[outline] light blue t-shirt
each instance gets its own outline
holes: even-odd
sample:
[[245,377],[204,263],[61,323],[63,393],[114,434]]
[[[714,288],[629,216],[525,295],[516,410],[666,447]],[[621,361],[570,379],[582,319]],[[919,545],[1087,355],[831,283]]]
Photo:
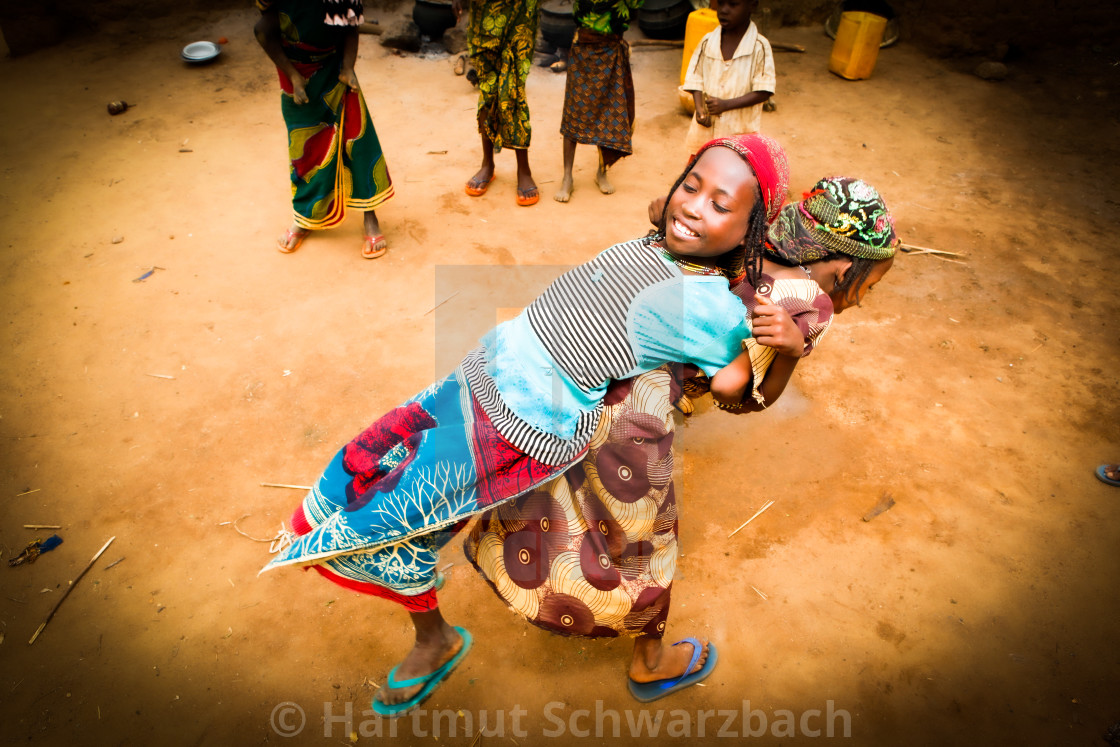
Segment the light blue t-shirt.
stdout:
[[[557,295],[573,287],[561,308],[572,318],[566,327],[543,332],[553,339],[551,346],[542,339],[541,323],[534,324],[530,308],[491,331],[482,341],[486,351],[486,372],[495,383],[505,404],[521,419],[536,428],[564,439],[573,437],[581,417],[598,408],[610,380],[629,378],[669,362],[693,363],[710,376],[728,364],[740,353],[742,341],[751,334],[745,306],[729,289],[728,280],[719,276],[683,275],[674,265],[658,255],[653,260],[662,279],[636,289],[625,308],[611,309],[621,299],[600,281],[613,270],[624,273],[630,266],[609,264],[608,250],[591,262],[561,277],[561,281],[576,272],[576,279],[556,283],[546,293]],[[572,370],[574,359],[597,362],[592,378]],[[618,320],[604,331],[603,318]],[[580,282],[577,270],[586,270],[587,282]],[[556,360],[566,355],[567,367]],[[583,287],[600,293],[580,293]],[[651,261],[642,254],[643,264]]]

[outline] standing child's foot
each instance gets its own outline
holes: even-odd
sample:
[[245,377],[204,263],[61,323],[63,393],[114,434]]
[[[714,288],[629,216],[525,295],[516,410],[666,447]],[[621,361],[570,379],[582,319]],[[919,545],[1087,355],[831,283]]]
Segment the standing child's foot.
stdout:
[[481,196],[486,193],[490,184],[495,179],[494,166],[483,166],[475,175],[470,178],[466,184],[465,189],[466,194],[473,197]]
[[364,230],[365,236],[362,251],[362,256],[370,260],[384,255],[387,250],[387,241],[381,231],[375,210],[367,210],[364,214]]
[[362,256],[367,259],[374,259],[383,256],[387,251],[387,240],[382,234],[370,235],[365,236],[362,251]]
[[596,183],[601,193],[607,195],[615,193],[615,189],[609,181],[605,170],[602,169],[597,172],[595,177]]
[[566,175],[563,177],[562,184],[554,196],[555,200],[562,203],[566,203],[570,200],[573,190],[573,180],[570,175]]
[[517,198],[517,204],[520,206],[528,206],[535,205],[539,200],[539,191],[537,186],[530,173],[519,169],[518,177]]
[[301,227],[294,222],[291,227],[284,232],[279,238],[277,242],[277,247],[280,252],[285,253],[291,253],[296,251],[310,233],[310,231]]

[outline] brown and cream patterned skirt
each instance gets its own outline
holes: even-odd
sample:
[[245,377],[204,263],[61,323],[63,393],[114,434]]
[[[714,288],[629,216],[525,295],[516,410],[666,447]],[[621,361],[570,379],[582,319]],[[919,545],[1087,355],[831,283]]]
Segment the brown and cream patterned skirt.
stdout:
[[466,555],[505,603],[533,623],[556,633],[581,636],[662,635],[666,623],[677,556],[677,511],[672,481],[674,422],[673,405],[681,396],[680,386],[666,367],[610,385],[603,414],[584,460],[529,494],[482,514],[464,544]]

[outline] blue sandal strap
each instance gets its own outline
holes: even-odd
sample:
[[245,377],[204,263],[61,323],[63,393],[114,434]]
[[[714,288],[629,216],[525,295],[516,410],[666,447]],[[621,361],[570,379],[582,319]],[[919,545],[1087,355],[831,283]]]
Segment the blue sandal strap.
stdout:
[[395,675],[398,667],[394,667],[390,672],[387,679],[387,686],[391,689],[397,689],[415,686],[425,684],[435,677],[439,675],[443,669],[442,667],[428,674],[405,680],[396,680]]
[[691,637],[687,637],[671,645],[678,646],[684,643],[692,644],[693,648],[693,652],[689,662],[681,676],[677,679],[664,681],[659,685],[663,689],[667,689],[675,686],[692,673],[703,651],[703,646],[698,639]]

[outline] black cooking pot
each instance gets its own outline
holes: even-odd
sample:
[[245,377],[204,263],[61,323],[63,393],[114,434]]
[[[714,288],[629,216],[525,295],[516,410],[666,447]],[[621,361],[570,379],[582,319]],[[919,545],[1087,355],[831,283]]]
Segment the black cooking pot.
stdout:
[[570,5],[555,4],[552,8],[541,7],[540,12],[540,22],[539,27],[542,38],[552,47],[566,49],[571,46],[576,29],[576,23],[573,16]]
[[690,0],[647,0],[638,10],[636,16],[638,26],[647,37],[658,39],[679,39],[684,37],[688,16],[693,10]]
[[456,25],[456,20],[451,2],[441,2],[437,0],[415,0],[412,18],[423,35],[433,40],[440,39],[446,30]]

